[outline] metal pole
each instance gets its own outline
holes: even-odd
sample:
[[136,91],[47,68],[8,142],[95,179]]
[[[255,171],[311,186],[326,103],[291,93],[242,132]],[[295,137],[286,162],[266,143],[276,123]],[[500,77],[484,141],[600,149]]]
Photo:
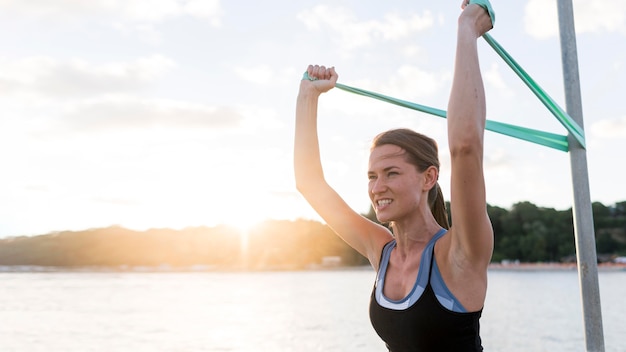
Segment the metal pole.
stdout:
[[[570,158],[574,196],[574,203],[573,212],[578,272],[580,283],[585,333],[586,350],[592,352],[605,352],[598,278],[597,259],[591,201],[590,197],[586,151],[570,133],[568,137],[570,148]],[[569,115],[584,129],[583,121],[577,53],[572,0],[557,0],[562,58],[566,104],[566,109]]]

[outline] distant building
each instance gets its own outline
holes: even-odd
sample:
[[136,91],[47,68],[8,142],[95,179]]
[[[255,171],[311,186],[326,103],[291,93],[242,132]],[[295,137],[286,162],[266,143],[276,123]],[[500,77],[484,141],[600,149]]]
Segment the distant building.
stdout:
[[507,259],[503,259],[501,262],[501,265],[505,266],[516,265],[520,265],[520,261],[518,259],[514,260]]
[[326,256],[322,258],[322,262],[321,263],[323,267],[336,267],[341,265],[342,264],[342,260],[340,256]]

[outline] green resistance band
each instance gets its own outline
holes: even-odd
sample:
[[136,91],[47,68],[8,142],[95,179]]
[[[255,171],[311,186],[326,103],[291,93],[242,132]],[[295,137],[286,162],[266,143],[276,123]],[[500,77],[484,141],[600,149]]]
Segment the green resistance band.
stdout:
[[[485,127],[487,130],[505,135],[534,143],[563,151],[568,151],[568,144],[567,137],[552,133],[532,129],[513,125],[495,121],[487,120]],[[415,110],[444,118],[447,117],[446,111],[394,98],[380,94],[336,83],[336,87],[343,90],[360,95],[369,97],[407,108]]]
[[[574,137],[580,144],[585,149],[585,143],[584,132],[580,126],[561,108],[552,99],[488,33],[482,36],[489,44],[513,70],[558,120]],[[490,120],[487,119],[485,129],[498,133],[548,147],[567,152],[569,147],[567,136],[552,133]],[[446,118],[446,111],[414,103],[358,88],[351,87],[340,83],[336,83],[337,88],[356,94],[380,100],[396,105],[441,117]],[[305,71],[303,79],[313,80]]]
[[521,79],[557,119],[580,144],[584,148],[586,147],[585,142],[584,132],[582,128],[559,106],[552,99],[523,69],[487,32],[483,37],[487,42]]
[[[568,142],[566,136],[556,134],[489,120],[487,119],[485,129],[490,131],[527,141],[559,150],[564,151],[568,151]],[[340,83],[335,83],[337,88],[356,94],[372,98],[403,107],[441,117],[446,119],[447,115],[445,110],[438,109],[427,106],[414,103],[358,88],[348,86]],[[306,71],[302,79],[313,80]]]

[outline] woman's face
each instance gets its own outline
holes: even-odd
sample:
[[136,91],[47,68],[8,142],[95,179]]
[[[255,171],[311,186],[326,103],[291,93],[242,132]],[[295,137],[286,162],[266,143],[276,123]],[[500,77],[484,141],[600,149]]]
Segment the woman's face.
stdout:
[[398,220],[410,214],[414,214],[422,199],[428,193],[423,193],[424,183],[423,174],[418,171],[415,165],[408,163],[404,149],[397,146],[388,144],[379,146],[373,149],[370,155],[368,173],[369,184],[368,189],[369,196],[379,221],[384,223]]

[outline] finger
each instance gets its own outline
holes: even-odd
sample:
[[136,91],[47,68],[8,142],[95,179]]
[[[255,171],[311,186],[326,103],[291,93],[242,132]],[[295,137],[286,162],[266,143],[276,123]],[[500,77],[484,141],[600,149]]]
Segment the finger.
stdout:
[[313,77],[317,78],[318,79],[322,78],[322,69],[319,65],[315,65],[313,68]]
[[334,75],[333,68],[334,67],[331,67],[327,68],[326,72],[327,76],[326,79],[331,80],[332,80]]
[[318,78],[324,80],[326,79],[326,67],[322,65],[319,67]]
[[329,69],[330,75],[330,79],[333,83],[333,84],[337,82],[338,78],[338,74],[337,74],[335,69],[334,66]]

